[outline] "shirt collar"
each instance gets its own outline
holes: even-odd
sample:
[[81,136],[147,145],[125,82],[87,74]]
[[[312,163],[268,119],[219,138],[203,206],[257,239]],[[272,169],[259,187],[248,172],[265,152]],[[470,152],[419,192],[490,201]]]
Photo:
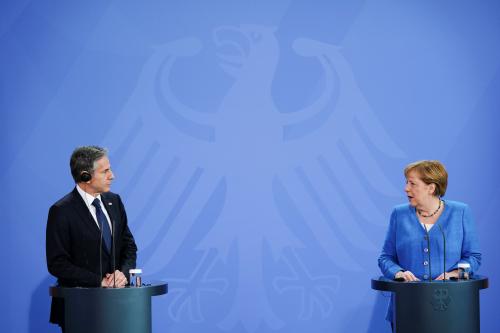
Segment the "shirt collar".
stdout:
[[77,184],[76,187],[78,192],[84,201],[87,207],[91,207],[94,200],[97,198],[102,202],[101,195],[99,194],[95,197],[92,195],[86,192]]

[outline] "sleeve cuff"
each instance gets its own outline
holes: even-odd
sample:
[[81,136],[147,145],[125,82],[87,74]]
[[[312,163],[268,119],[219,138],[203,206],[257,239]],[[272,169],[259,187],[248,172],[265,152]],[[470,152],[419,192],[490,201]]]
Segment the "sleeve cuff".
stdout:
[[403,269],[399,266],[395,266],[393,267],[388,270],[389,276],[386,277],[393,279],[391,278],[394,278],[396,274],[396,273],[400,271],[404,271],[404,269]]

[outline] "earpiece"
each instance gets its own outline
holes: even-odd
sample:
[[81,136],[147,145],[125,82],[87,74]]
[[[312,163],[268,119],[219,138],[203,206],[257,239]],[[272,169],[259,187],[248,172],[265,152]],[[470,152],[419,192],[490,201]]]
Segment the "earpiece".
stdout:
[[83,182],[89,182],[92,178],[91,174],[87,171],[82,171],[80,175],[80,181]]

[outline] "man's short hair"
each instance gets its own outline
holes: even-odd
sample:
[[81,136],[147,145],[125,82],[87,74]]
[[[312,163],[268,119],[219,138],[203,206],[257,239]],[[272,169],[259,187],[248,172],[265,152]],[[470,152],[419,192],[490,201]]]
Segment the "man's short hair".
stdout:
[[108,151],[104,148],[97,146],[83,146],[75,149],[72,154],[70,160],[70,167],[72,176],[76,184],[84,180],[81,179],[82,173],[88,173],[92,175],[95,169],[95,163],[103,157],[107,156]]

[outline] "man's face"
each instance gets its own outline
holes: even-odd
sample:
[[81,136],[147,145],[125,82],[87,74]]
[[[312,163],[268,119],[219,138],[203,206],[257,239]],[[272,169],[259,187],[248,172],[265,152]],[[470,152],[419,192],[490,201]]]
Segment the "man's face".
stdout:
[[111,182],[114,178],[108,157],[105,156],[95,162],[95,167],[91,180],[87,183],[89,192],[92,192],[92,194],[97,194],[106,192],[110,191]]

